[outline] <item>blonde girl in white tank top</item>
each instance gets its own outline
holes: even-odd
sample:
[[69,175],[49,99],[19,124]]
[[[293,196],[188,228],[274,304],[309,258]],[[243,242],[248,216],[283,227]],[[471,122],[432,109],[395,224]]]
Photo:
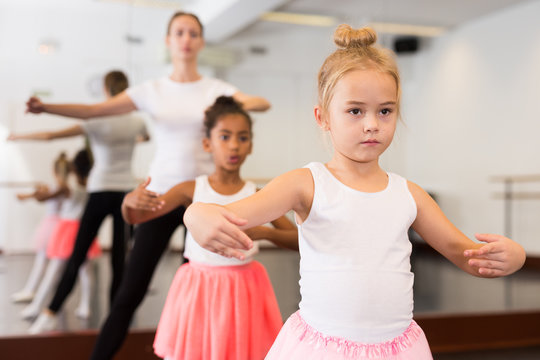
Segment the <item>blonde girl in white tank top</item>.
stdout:
[[333,158],[326,164],[310,163],[304,168],[291,171],[275,179],[259,192],[247,198],[225,206],[195,203],[187,209],[184,220],[193,237],[202,247],[225,255],[242,259],[245,255],[239,250],[252,248],[252,242],[242,230],[267,222],[291,210],[295,211],[299,230],[301,303],[299,311],[289,318],[265,359],[366,359],[423,360],[432,358],[424,333],[412,319],[412,293],[413,275],[410,270],[411,245],[406,234],[410,225],[429,244],[464,271],[479,277],[495,277],[508,275],[518,270],[524,263],[525,255],[523,248],[511,239],[494,234],[477,234],[477,239],[487,244],[478,244],[469,239],[450,223],[430,196],[417,185],[380,168],[378,159],[392,141],[400,111],[400,82],[397,66],[389,52],[375,46],[376,33],[368,28],[356,30],[347,25],[337,27],[334,38],[338,49],[326,59],[319,73],[319,100],[313,111],[318,125],[330,135],[334,150]]

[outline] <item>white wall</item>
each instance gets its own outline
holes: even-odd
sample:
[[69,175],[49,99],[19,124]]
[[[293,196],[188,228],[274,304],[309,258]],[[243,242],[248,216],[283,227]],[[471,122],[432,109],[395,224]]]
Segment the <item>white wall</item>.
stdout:
[[[540,2],[535,1],[483,18],[460,27],[437,40],[418,60],[415,71],[416,77],[411,85],[414,91],[405,92],[407,132],[407,166],[406,177],[438,193],[441,206],[450,219],[468,236],[473,236],[474,232],[504,232],[503,201],[492,199],[492,193],[503,191],[503,185],[489,182],[490,175],[540,174],[538,134],[540,130],[540,34]],[[515,218],[513,236],[531,253],[540,254],[540,200],[515,201],[513,211]],[[538,191],[540,184],[526,184],[515,189]]]

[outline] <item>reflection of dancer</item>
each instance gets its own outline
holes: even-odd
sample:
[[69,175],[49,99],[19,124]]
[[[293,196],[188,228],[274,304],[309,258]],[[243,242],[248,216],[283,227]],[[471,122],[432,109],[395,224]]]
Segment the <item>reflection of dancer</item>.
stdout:
[[[70,163],[69,172],[76,178],[75,185],[68,185],[69,181],[63,184],[61,190],[55,193],[44,191],[36,193],[36,198],[44,201],[60,193],[65,197],[59,215],[60,219],[52,232],[47,248],[47,255],[49,262],[45,275],[32,302],[22,312],[23,318],[32,318],[38,315],[47,296],[56,284],[59,275],[72,251],[81,213],[87,198],[85,186],[87,176],[91,166],[87,150],[81,150]],[[82,287],[80,304],[77,310],[77,316],[83,316],[88,312],[90,293],[90,281],[87,267],[82,267],[80,274]],[[93,250],[88,254],[94,257],[100,254],[98,244],[94,243]]]
[[291,316],[283,327],[266,359],[367,359],[420,360],[432,358],[424,333],[412,319],[413,301],[413,275],[410,269],[411,244],[406,233],[410,226],[429,244],[466,272],[481,277],[494,277],[512,274],[524,264],[525,256],[524,249],[513,241],[500,235],[480,234],[476,237],[488,244],[479,244],[470,240],[451,224],[428,194],[417,185],[380,168],[379,157],[392,142],[400,110],[400,85],[398,68],[388,52],[373,45],[377,35],[369,28],[356,30],[342,24],[335,32],[335,41],[339,48],[327,58],[319,73],[319,101],[314,111],[316,120],[322,129],[329,132],[334,148],[333,158],[326,164],[313,163],[278,177],[254,195],[224,207],[218,205],[195,203],[186,211],[186,225],[196,241],[208,248],[228,255],[245,256],[235,248],[249,248],[252,242],[240,229],[267,222],[292,209],[296,214],[299,230],[301,303],[299,311]]
[[53,169],[56,184],[54,188],[50,189],[43,185],[38,185],[34,191],[30,193],[21,193],[17,194],[18,200],[35,199],[39,201],[37,195],[46,192],[57,195],[51,197],[45,201],[46,209],[46,214],[38,226],[34,234],[34,242],[36,246],[36,254],[30,274],[22,290],[12,294],[11,298],[13,302],[28,302],[32,301],[47,264],[46,248],[52,232],[59,220],[59,214],[63,198],[63,190],[67,175],[68,167],[68,161],[65,153],[61,153],[54,163]]
[[[270,347],[283,323],[271,284],[263,266],[252,258],[258,247],[251,249],[243,261],[223,257],[200,247],[187,233],[184,256],[191,261],[180,267],[169,290],[166,303],[161,316],[154,345],[156,354],[167,359],[262,359]],[[138,223],[158,217],[171,211],[180,206],[187,206],[192,202],[199,201],[225,204],[253,194],[256,190],[255,184],[241,180],[240,168],[252,148],[251,118],[231,97],[219,97],[214,104],[206,111],[204,149],[212,154],[216,171],[210,175],[201,175],[196,180],[180,183],[163,195],[147,200],[143,195],[149,180],[127,195],[123,204],[123,212],[128,222]],[[250,234],[254,240],[266,238],[282,246],[298,249],[296,228],[285,216],[273,221],[275,228],[261,226],[250,230]]]
[[[85,260],[86,254],[102,223],[106,216],[111,215],[113,222],[113,234],[111,256],[113,276],[110,293],[110,299],[112,300],[120,284],[124,269],[126,225],[122,219],[120,207],[125,193],[135,187],[135,181],[131,169],[134,147],[138,137],[148,137],[142,117],[132,114],[126,114],[94,119],[64,130],[21,135],[11,135],[11,139],[53,139],[84,134],[88,136],[94,160],[94,166],[90,174],[87,187],[89,194],[89,198],[82,217],[73,253],[70,258],[52,301],[49,306],[47,315],[54,315],[60,310],[65,300],[72,290],[74,286],[79,268]],[[129,84],[127,78],[121,71],[111,71],[104,77],[104,91],[109,99],[125,90]]]
[[[240,93],[232,86],[217,79],[201,76],[197,69],[197,57],[204,44],[202,25],[195,15],[183,13],[175,13],[171,19],[167,31],[166,42],[170,52],[174,72],[170,76],[151,81],[129,89],[102,103],[91,105],[65,105],[44,104],[36,98],[31,98],[28,103],[28,111],[34,113],[47,112],[66,116],[82,118],[119,114],[138,109],[148,112],[154,125],[153,132],[156,148],[150,171],[152,182],[149,189],[158,193],[164,193],[177,183],[193,179],[197,176],[211,171],[212,164],[208,155],[201,148],[203,111],[221,95],[232,95],[247,110],[263,111],[269,108],[269,103],[265,99]],[[121,345],[126,335],[134,312],[143,299],[159,259],[167,247],[172,234],[182,222],[183,208],[178,208],[167,214],[138,226],[135,232],[135,237],[125,275],[114,301],[109,315],[100,333],[92,355],[92,359],[110,359]]]

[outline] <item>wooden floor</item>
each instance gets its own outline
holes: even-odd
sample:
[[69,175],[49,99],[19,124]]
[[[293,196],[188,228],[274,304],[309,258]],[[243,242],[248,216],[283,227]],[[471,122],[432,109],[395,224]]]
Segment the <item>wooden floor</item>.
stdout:
[[[32,255],[0,255],[0,336],[26,334],[31,323],[21,318],[20,313],[27,304],[15,304],[10,301],[10,295],[21,288],[26,280],[34,259]],[[79,295],[78,284],[68,299],[60,315],[60,327],[62,331],[76,331],[98,329],[106,317],[109,308],[108,299],[108,289],[111,277],[108,252],[96,260],[92,267],[94,296],[92,302],[92,312],[89,320],[81,320],[75,316],[75,309],[78,303]],[[266,249],[257,255],[257,260],[264,264],[273,283],[282,314],[285,319],[296,310],[300,298],[298,286],[298,266],[299,256],[296,252],[285,250]],[[171,251],[166,253],[160,262],[154,276],[148,293],[135,315],[131,325],[133,329],[151,329],[156,327],[171,282],[183,259],[180,253]]]

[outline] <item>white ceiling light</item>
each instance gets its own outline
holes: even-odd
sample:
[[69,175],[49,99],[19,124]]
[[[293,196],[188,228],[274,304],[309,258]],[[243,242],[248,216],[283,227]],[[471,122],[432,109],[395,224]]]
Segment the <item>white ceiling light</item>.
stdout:
[[268,21],[285,23],[301,25],[316,26],[334,26],[337,22],[337,18],[329,16],[315,15],[281,12],[268,12],[263,14],[260,18],[261,20]]
[[111,3],[115,3],[126,4],[134,6],[143,7],[165,8],[172,9],[179,9],[181,6],[180,2],[176,0],[95,0],[99,2]]
[[[334,26],[340,23],[339,19],[332,16],[316,15],[282,12],[267,12],[260,17],[261,20],[266,21],[277,22],[300,25],[315,26],[322,26],[327,27]],[[380,33],[385,33],[403,35],[410,35],[430,37],[438,36],[445,32],[447,29],[443,27],[405,24],[378,22],[369,22],[367,25],[371,27]]]
[[429,37],[434,37],[439,36],[444,33],[447,29],[443,27],[431,26],[416,25],[406,24],[388,23],[378,22],[371,22],[367,24],[378,32],[381,33],[387,33],[403,35],[411,35]]

